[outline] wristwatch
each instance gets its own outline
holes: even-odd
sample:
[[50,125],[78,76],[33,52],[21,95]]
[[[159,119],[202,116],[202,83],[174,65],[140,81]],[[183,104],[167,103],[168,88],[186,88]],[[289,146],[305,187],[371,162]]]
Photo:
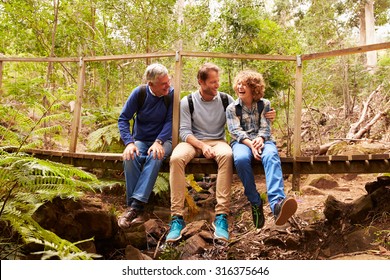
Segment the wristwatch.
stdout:
[[160,143],[158,144],[163,145],[163,141],[159,140],[161,139],[156,139],[155,142]]

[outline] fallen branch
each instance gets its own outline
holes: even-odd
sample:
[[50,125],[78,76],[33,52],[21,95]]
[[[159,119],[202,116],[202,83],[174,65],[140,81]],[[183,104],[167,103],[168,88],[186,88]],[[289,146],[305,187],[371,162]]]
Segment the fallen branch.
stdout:
[[360,116],[359,120],[355,123],[351,124],[349,132],[347,134],[346,138],[355,138],[357,137],[353,137],[357,134],[359,126],[364,122],[368,113],[368,108],[370,103],[374,96],[375,95],[378,93],[380,93],[383,87],[383,83],[382,83],[371,93],[365,102],[363,102],[363,109]]

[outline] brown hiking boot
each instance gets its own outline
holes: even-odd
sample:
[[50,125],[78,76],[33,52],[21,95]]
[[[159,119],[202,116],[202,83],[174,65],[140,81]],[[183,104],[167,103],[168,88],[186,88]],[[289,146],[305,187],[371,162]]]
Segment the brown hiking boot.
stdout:
[[143,215],[132,208],[129,208],[126,212],[119,217],[118,222],[118,226],[123,229],[128,229],[129,227],[134,225],[143,223],[144,221]]

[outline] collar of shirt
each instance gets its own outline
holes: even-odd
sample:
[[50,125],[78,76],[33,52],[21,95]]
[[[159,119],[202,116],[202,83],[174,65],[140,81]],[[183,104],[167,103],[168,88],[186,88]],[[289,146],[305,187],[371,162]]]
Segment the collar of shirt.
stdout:
[[201,91],[198,91],[201,99],[201,101],[206,102],[208,102],[213,101],[217,99],[219,95],[219,91],[218,94],[215,96],[214,96],[212,100],[208,101],[204,100],[201,93],[199,92]]
[[162,97],[164,96],[157,96],[152,90],[150,86],[149,85],[149,90],[152,95],[159,98]]

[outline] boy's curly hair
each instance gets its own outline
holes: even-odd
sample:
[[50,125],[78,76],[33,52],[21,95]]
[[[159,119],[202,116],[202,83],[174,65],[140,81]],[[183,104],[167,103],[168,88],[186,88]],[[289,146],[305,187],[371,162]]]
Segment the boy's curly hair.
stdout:
[[238,92],[237,87],[239,82],[244,83],[250,88],[255,102],[259,101],[263,96],[264,98],[265,87],[265,83],[262,75],[259,73],[255,71],[251,70],[243,70],[238,73],[235,78],[233,88],[236,93]]

